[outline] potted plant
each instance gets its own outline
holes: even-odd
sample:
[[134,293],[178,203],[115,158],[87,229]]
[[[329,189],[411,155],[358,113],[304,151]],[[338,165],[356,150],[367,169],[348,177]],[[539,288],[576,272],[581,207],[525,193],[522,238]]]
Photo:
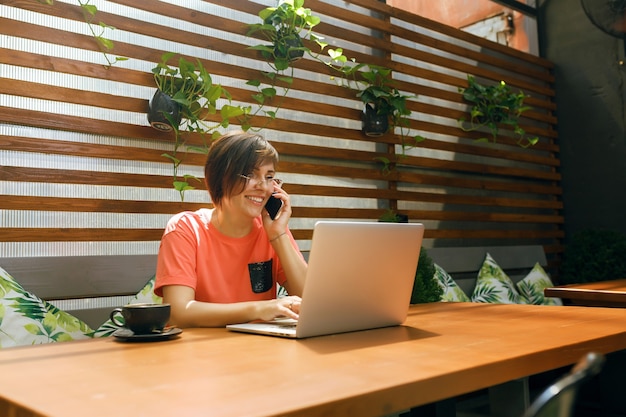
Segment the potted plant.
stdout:
[[560,270],[561,274],[558,280],[560,284],[567,284],[613,280],[626,277],[626,259],[623,255],[626,251],[626,234],[615,230],[595,229],[583,229],[573,234],[570,242],[566,245]]
[[391,209],[387,209],[384,214],[379,217],[378,221],[381,222],[404,223],[408,223],[408,215],[398,213]]
[[[485,86],[477,82],[473,76],[468,75],[468,88],[458,88],[464,100],[471,104],[470,119],[467,123],[464,116],[458,120],[459,124],[464,131],[474,131],[485,127],[491,132],[491,141],[495,143],[500,125],[507,125],[512,127],[514,132],[518,137],[518,145],[525,148],[538,143],[538,137],[527,137],[525,131],[519,126],[518,121],[521,114],[532,107],[524,106],[524,101],[528,96],[521,91],[517,93],[512,92],[508,85],[503,81],[494,85]],[[487,138],[483,137],[476,140],[488,142]]]
[[401,125],[407,125],[409,122],[403,123],[403,119],[411,113],[406,106],[406,100],[408,97],[403,95],[394,87],[390,69],[378,66],[371,65],[367,65],[368,70],[361,71],[360,74],[363,78],[362,83],[366,86],[356,94],[360,98],[364,105],[362,116],[362,129],[365,135],[374,137],[381,136],[389,130],[390,120],[392,121],[392,126]]
[[[413,304],[435,302],[440,301],[444,291],[437,281],[435,274],[435,266],[426,249],[423,246],[420,251],[410,303]],[[377,220],[381,222],[408,223],[408,219],[407,215],[397,213],[396,211],[389,209]]]
[[440,301],[443,294],[443,289],[439,284],[435,276],[435,266],[426,249],[422,246],[420,253],[410,303],[413,304],[436,302]]
[[410,120],[411,111],[407,106],[407,99],[413,97],[402,94],[395,86],[391,74],[391,69],[371,64],[359,64],[352,68],[353,76],[356,80],[357,85],[361,87],[356,95],[363,103],[363,111],[361,116],[363,133],[371,137],[381,136],[396,127],[400,128],[403,152],[407,146],[413,146],[425,139],[418,135],[412,137],[412,143],[408,144],[406,138]]
[[[167,63],[177,54],[169,52],[162,55],[161,60],[152,70],[157,89],[149,103],[148,120],[153,127],[162,131],[173,131],[175,136],[173,153],[163,155],[174,163],[174,188],[179,191],[183,200],[185,191],[195,188],[187,182],[195,176],[186,175],[179,179],[178,170],[181,161],[177,156],[177,152],[184,143],[181,134],[182,130],[199,133],[204,137],[208,134],[219,135],[218,129],[228,127],[231,119],[245,115],[249,112],[249,108],[227,104],[218,109],[217,101],[222,98],[226,99],[230,103],[231,97],[227,90],[212,82],[211,76],[199,60],[193,63],[180,56],[177,67],[171,66]],[[208,124],[207,117],[212,114],[220,114],[221,120],[212,124]],[[206,143],[200,147],[192,148],[204,152],[209,148]]]
[[331,60],[325,60],[321,58],[322,54],[313,51],[305,45],[304,40],[316,43],[322,52],[328,45],[322,38],[313,32],[313,28],[321,22],[320,17],[314,15],[310,8],[304,8],[304,0],[278,0],[278,7],[268,7],[260,11],[258,15],[262,22],[248,25],[247,36],[252,36],[258,33],[270,43],[268,44],[257,44],[249,48],[260,51],[271,67],[274,73],[280,73],[292,67],[292,63],[303,57],[305,53],[333,69],[341,72],[348,59],[344,56],[342,48],[329,49],[327,57]]
[[[306,54],[312,58],[336,71],[344,73],[350,60],[344,55],[342,48],[327,49],[327,56],[322,53],[328,45],[322,38],[313,32],[313,28],[322,20],[312,13],[311,9],[304,7],[304,0],[281,0],[277,7],[267,7],[258,13],[261,23],[249,24],[247,36],[258,34],[270,43],[253,45],[249,48],[259,51],[266,60],[270,67],[270,71],[261,71],[262,78],[249,80],[247,84],[255,87],[258,91],[251,97],[260,105],[255,114],[264,109],[265,105],[278,95],[277,86],[282,85],[282,93],[281,97],[285,98],[293,83],[293,63]],[[276,107],[273,111],[264,110],[266,115],[272,120],[276,117],[276,112],[280,107],[280,102],[271,103]],[[304,41],[313,42],[319,47],[319,52],[314,52],[306,45]]]
[[320,23],[320,18],[312,14],[311,10],[304,7],[304,0],[284,0],[276,7],[269,7],[258,12],[262,23],[253,24],[249,25],[248,36],[258,33],[271,43],[252,46],[251,48],[260,51],[275,71],[282,71],[287,69],[292,62],[302,57],[308,49],[304,46],[303,39],[309,39],[313,40],[315,36],[312,31],[313,27]]
[[[251,96],[259,105],[254,115],[263,110],[268,102],[278,95],[277,86],[282,84],[282,97],[286,96],[293,82],[293,68],[291,64],[300,58],[306,53],[311,53],[310,49],[304,45],[303,39],[316,40],[320,39],[313,34],[312,29],[320,22],[320,18],[314,15],[309,8],[304,8],[304,0],[282,0],[277,7],[268,7],[261,10],[258,15],[261,23],[249,24],[247,36],[259,35],[270,43],[251,45],[250,49],[259,51],[266,60],[271,70],[261,72],[262,78],[249,80],[247,84],[256,88],[257,92]],[[271,122],[276,116],[276,111],[280,106],[280,102],[274,104],[277,109],[265,112]],[[250,129],[247,120],[243,120],[244,129]]]

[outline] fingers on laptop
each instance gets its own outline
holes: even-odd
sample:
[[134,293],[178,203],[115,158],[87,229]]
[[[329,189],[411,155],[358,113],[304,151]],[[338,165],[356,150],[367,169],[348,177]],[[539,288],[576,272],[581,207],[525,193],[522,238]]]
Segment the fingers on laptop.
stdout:
[[282,307],[286,309],[288,311],[287,316],[295,318],[297,318],[297,314],[299,313],[301,300],[299,297],[285,297],[282,301]]

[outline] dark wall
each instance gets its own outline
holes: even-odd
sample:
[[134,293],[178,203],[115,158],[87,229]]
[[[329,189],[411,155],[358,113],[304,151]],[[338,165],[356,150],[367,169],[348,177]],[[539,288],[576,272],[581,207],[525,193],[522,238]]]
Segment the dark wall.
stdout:
[[540,0],[538,4],[541,48],[543,56],[555,63],[559,142],[561,147],[561,165],[563,191],[566,239],[579,230],[590,228],[601,228],[626,232],[626,139],[625,92],[626,66],[624,62],[624,46],[621,40],[604,33],[590,22],[578,0]]

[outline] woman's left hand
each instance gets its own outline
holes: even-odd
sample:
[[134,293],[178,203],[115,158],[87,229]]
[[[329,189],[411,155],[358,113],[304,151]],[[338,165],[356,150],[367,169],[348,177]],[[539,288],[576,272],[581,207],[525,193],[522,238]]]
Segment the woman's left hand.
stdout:
[[274,185],[273,196],[281,200],[282,206],[274,220],[272,220],[267,211],[263,210],[262,216],[264,227],[270,240],[274,238],[278,237],[286,232],[292,211],[289,194],[277,185]]

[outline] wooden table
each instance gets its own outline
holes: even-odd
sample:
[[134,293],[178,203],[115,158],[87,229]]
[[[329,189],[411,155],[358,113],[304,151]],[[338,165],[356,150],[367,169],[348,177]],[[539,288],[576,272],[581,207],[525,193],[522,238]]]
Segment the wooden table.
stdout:
[[626,307],[626,279],[596,282],[577,284],[572,284],[548,288],[544,290],[545,297],[556,297],[569,300],[574,304],[578,305],[612,307]]
[[377,416],[448,398],[540,372],[572,364],[588,351],[607,353],[626,348],[626,309],[461,303],[432,303],[412,307],[404,326],[297,340],[233,333],[223,329],[186,329],[179,339],[162,342],[138,344],[121,343],[111,338],[0,350],[0,416],[98,417],[115,415],[139,417],[214,415],[226,417],[292,415],[321,416]]

